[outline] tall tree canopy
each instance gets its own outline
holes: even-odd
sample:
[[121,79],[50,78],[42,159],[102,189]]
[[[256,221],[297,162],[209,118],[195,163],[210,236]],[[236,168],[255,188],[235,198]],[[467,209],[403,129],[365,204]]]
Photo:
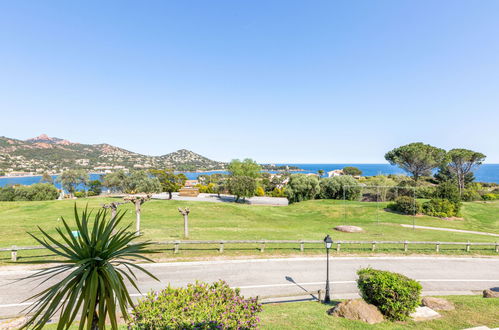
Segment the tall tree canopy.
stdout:
[[422,175],[430,175],[432,170],[441,166],[446,162],[446,152],[445,150],[429,145],[418,142],[402,146],[394,149],[385,154],[385,158],[390,164],[395,165],[412,174],[415,181],[417,181]]
[[172,197],[172,192],[177,191],[184,185],[187,178],[183,173],[175,174],[173,170],[169,169],[163,170],[151,170],[150,173],[157,178],[158,178],[161,185],[163,191],[169,193],[169,199],[173,198]]
[[241,161],[237,159],[232,160],[228,167],[228,170],[231,176],[244,176],[254,178],[260,177],[261,173],[261,166],[251,159],[248,158]]
[[89,177],[88,173],[83,170],[67,170],[62,173],[56,180],[61,183],[62,188],[69,192],[70,195],[73,195],[79,184],[84,186],[88,183]]
[[448,169],[456,175],[460,192],[465,188],[466,178],[475,169],[482,164],[486,157],[485,155],[479,152],[474,151],[466,149],[453,149],[448,152],[449,163],[448,164]]

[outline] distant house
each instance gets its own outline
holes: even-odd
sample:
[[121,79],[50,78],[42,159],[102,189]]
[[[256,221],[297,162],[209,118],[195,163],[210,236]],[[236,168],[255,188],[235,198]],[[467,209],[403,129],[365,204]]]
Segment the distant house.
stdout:
[[342,169],[338,169],[334,170],[327,172],[328,177],[331,177],[340,176],[344,174]]

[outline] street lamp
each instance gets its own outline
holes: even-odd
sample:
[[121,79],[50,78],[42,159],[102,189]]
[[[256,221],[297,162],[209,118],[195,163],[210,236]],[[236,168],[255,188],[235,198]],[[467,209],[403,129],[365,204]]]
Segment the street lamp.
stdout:
[[332,238],[328,235],[324,238],[324,241],[327,253],[327,272],[326,285],[326,289],[324,303],[330,303],[330,295],[329,276],[329,251],[331,247],[333,242]]

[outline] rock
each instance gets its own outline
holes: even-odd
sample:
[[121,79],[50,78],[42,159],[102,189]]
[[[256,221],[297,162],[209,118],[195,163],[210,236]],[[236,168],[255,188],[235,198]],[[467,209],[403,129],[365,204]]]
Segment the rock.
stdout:
[[483,297],[486,298],[499,298],[499,293],[498,291],[494,291],[487,289],[483,291]]
[[430,308],[437,311],[440,310],[446,310],[444,311],[454,310],[455,308],[453,303],[445,299],[432,297],[424,297],[422,300],[422,305]]
[[352,320],[360,320],[372,324],[383,322],[384,318],[383,316],[376,306],[367,303],[361,299],[357,299],[355,300],[349,300],[342,302],[333,308],[328,311],[328,314],[334,316],[343,317]]
[[334,229],[338,231],[350,233],[356,233],[365,231],[360,227],[356,226],[343,225],[339,225],[341,226],[336,226]]
[[424,321],[436,319],[441,317],[441,315],[437,312],[430,308],[425,306],[421,307],[417,307],[415,312],[411,313],[410,316],[414,321]]

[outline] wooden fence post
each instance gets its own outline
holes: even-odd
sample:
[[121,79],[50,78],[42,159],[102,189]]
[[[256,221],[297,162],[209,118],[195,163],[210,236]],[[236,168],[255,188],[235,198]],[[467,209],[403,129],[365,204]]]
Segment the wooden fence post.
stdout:
[[495,248],[495,252],[498,253],[499,253],[499,242],[496,242]]
[[304,252],[304,242],[300,242],[300,252]]
[[337,242],[337,244],[336,251],[339,252],[340,252],[341,247],[341,243],[339,242]]
[[17,246],[13,245],[12,247],[11,254],[11,260],[15,262],[17,261]]
[[179,253],[179,245],[180,245],[178,242],[174,244],[174,252],[175,254]]
[[318,291],[318,302],[320,303],[322,300],[322,293],[320,289]]
[[468,241],[466,245],[466,252],[470,252],[470,245],[471,245],[469,241]]
[[405,241],[404,244],[404,251],[407,252],[408,250],[408,243],[409,245],[408,241]]
[[440,250],[440,244],[438,241],[436,244],[436,252],[439,252]]
[[265,241],[262,241],[261,243],[260,252],[263,253],[265,248]]
[[224,251],[224,242],[220,242],[219,251],[221,253],[225,252]]
[[376,242],[372,242],[372,251],[374,252],[376,248]]

